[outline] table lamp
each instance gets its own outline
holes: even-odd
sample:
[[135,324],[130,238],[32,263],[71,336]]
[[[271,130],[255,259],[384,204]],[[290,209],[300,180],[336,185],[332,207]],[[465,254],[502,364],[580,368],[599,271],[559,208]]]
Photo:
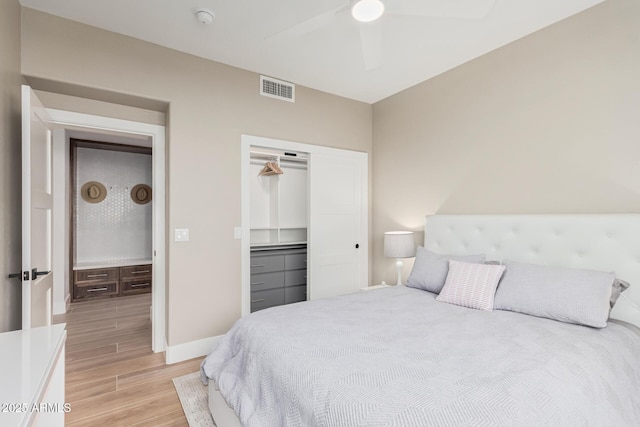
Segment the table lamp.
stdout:
[[396,258],[396,267],[398,276],[397,281],[397,286],[402,285],[402,272],[403,262],[400,258],[408,258],[416,256],[416,247],[414,241],[414,233],[410,231],[391,231],[384,234],[384,257]]

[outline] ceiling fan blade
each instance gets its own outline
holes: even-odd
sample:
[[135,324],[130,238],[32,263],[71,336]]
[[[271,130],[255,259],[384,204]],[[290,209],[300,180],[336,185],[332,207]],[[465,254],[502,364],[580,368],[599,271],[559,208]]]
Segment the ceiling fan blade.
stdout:
[[463,19],[481,19],[488,15],[494,7],[496,0],[391,0],[388,10],[390,14],[403,15],[435,17]]
[[368,71],[380,67],[383,62],[382,33],[380,20],[375,22],[365,23],[359,23],[362,52],[365,70]]
[[323,13],[301,22],[293,26],[266,37],[265,40],[270,41],[276,41],[289,39],[299,37],[310,33],[320,29],[329,25],[333,22],[335,15],[344,9],[348,8],[348,5],[335,8]]

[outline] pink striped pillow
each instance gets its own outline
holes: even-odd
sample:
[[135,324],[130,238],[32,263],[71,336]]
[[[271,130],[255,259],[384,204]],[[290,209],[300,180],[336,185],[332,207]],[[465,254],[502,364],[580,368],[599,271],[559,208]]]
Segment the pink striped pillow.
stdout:
[[491,265],[461,262],[453,260],[449,260],[449,269],[443,289],[437,297],[436,300],[466,307],[488,311],[493,311],[495,293],[500,279],[505,269],[504,265]]

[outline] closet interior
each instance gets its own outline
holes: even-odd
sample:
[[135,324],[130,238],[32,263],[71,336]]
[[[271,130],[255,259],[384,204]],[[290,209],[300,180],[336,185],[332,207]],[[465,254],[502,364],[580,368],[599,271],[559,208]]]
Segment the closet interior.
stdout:
[[73,302],[99,298],[106,298],[152,292],[152,148],[145,147],[71,139],[71,191],[70,239],[71,297]]
[[275,306],[303,301],[307,300],[307,256],[308,212],[308,155],[304,153],[279,151],[260,147],[250,147],[250,218],[251,272],[250,277],[251,299],[251,312]]

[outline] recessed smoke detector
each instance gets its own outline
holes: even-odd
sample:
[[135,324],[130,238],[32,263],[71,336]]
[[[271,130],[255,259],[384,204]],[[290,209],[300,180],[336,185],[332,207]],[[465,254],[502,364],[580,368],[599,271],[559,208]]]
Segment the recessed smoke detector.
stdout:
[[195,11],[195,15],[198,21],[199,22],[204,25],[210,25],[214,18],[214,16],[213,12],[207,9],[198,9]]

